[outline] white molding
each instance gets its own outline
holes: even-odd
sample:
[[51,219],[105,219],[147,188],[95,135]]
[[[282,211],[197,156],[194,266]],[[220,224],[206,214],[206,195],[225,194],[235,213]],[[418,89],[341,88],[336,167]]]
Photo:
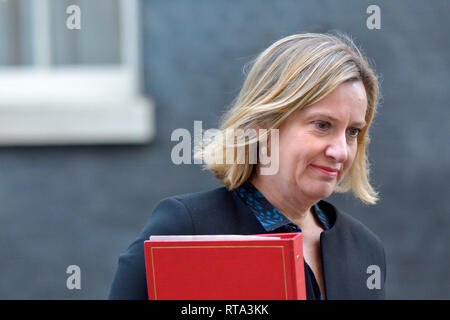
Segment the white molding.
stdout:
[[136,0],[119,0],[119,6],[120,20],[122,21],[120,31],[121,55],[122,63],[132,70],[134,73],[138,74],[141,60],[141,55],[140,53],[142,49],[140,40],[141,34],[139,26],[141,21],[140,16],[140,3]]
[[41,68],[6,68],[0,69],[0,109],[24,106],[29,109],[35,107],[58,104],[61,108],[68,103],[77,103],[81,105],[101,100],[111,99],[112,101],[125,100],[138,96],[138,77],[126,67],[114,66],[107,67],[91,66],[77,66],[51,69]]
[[50,13],[49,0],[34,0],[32,3],[32,10],[36,13],[32,16],[33,18],[32,39],[34,48],[33,53],[33,61],[35,66],[45,67],[49,67],[51,63],[51,53],[50,20]]
[[131,100],[124,105],[120,104],[112,105],[109,102],[107,107],[98,105],[94,109],[87,105],[80,108],[79,104],[62,108],[56,106],[45,108],[13,108],[0,110],[0,146],[24,146],[47,145],[94,144],[139,144],[151,142],[155,134],[155,119],[153,102],[147,98],[142,98]]

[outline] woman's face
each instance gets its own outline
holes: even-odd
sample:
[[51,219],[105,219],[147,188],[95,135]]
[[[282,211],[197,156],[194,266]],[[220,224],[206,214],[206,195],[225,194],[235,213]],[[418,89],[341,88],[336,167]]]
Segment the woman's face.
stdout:
[[279,172],[270,178],[271,182],[275,188],[298,199],[305,197],[316,200],[328,197],[333,191],[338,183],[352,165],[357,149],[357,139],[359,131],[365,126],[365,118],[367,101],[365,89],[361,81],[354,81],[341,84],[322,100],[308,107],[294,113],[284,121],[280,128],[279,135]]

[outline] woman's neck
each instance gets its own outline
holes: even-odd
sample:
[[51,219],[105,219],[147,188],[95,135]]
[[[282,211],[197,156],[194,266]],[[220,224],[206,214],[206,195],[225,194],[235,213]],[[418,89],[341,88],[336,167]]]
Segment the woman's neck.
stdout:
[[294,223],[299,226],[302,231],[306,232],[311,229],[316,228],[318,224],[312,213],[312,206],[317,202],[311,201],[302,201],[300,202],[296,199],[291,199],[282,194],[277,186],[271,183],[264,181],[256,176],[252,176],[249,180],[258,191],[262,193],[265,198],[287,218]]

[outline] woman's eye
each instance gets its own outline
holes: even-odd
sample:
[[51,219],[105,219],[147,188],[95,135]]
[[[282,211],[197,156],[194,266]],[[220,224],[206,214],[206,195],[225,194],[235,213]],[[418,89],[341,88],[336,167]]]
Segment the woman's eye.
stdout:
[[351,128],[353,129],[349,129],[349,135],[352,137],[356,138],[361,130],[357,128]]
[[315,121],[315,125],[318,129],[322,130],[325,130],[329,128],[330,124],[327,122],[321,121],[317,121],[316,123]]

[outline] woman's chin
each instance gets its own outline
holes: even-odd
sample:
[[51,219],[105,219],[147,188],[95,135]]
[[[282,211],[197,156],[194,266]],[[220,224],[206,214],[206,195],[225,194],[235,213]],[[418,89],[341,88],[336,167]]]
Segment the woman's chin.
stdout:
[[329,197],[333,192],[335,188],[335,184],[320,182],[322,183],[311,183],[306,189],[307,191],[305,192],[309,198],[316,199],[323,199]]

